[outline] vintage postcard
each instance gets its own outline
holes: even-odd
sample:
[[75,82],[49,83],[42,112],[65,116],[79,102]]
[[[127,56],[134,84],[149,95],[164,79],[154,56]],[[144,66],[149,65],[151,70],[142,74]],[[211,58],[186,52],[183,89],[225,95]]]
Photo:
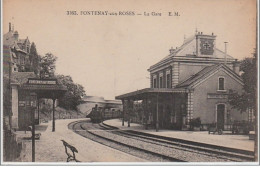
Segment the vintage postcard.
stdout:
[[258,130],[258,59],[257,38],[258,0],[105,0],[2,0],[1,70],[1,165],[110,165],[259,165]]

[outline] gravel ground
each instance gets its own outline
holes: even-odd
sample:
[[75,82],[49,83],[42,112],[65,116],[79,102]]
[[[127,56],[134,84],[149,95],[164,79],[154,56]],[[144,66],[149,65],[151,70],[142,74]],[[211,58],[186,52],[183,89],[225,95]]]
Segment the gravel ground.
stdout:
[[[117,130],[108,131],[100,130],[100,126],[99,128],[97,124],[86,123],[81,126],[85,129],[88,129],[90,132],[107,138],[112,140],[119,141],[122,143],[132,146],[161,154],[182,160],[190,162],[223,162],[230,161],[230,160],[224,157],[220,157],[217,155],[208,155],[207,153],[203,152],[199,152],[189,149],[191,150],[183,150],[183,148],[170,145],[161,145],[160,146],[158,142],[151,142],[151,140],[146,140],[139,138],[135,138],[127,136],[122,136],[122,134],[118,135],[114,134]],[[124,150],[121,145],[119,149],[120,150]],[[146,157],[145,157],[147,159],[151,159]]]
[[[94,141],[107,146],[129,154],[137,157],[140,158],[144,159],[151,162],[170,162],[170,160],[165,159],[161,157],[150,155],[152,154],[147,153],[134,149],[130,147],[121,145],[114,142],[112,142],[102,138],[100,138],[90,133],[86,132],[86,130],[76,130],[75,132],[82,136],[83,136]],[[81,123],[74,125],[74,129],[81,129],[80,124]],[[96,131],[92,128],[94,127],[89,127],[93,129],[89,131]]]

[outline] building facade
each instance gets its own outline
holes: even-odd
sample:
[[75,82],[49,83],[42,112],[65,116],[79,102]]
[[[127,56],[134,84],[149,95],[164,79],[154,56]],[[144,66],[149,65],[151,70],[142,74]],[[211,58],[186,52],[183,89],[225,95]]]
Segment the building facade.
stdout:
[[[167,56],[157,63],[151,66],[148,70],[150,73],[150,88],[140,90],[115,97],[122,100],[125,110],[129,107],[133,106],[137,100],[142,100],[143,104],[142,123],[155,125],[158,128],[183,129],[181,130],[189,129],[192,121],[195,119],[200,119],[202,129],[207,129],[208,126],[214,123],[224,130],[230,128],[232,123],[237,120],[248,120],[248,113],[241,113],[237,110],[232,108],[228,103],[228,94],[231,89],[242,93],[243,86],[243,82],[239,75],[239,62],[231,56],[224,52],[216,48],[216,35],[213,34],[207,35],[197,31],[192,37],[185,39],[183,44],[175,49],[171,48],[168,56]],[[129,111],[125,111],[125,116],[130,118]]]
[[20,40],[18,31],[14,31],[14,28],[11,27],[11,23],[9,23],[9,32],[5,34],[4,33],[3,39],[4,49],[6,49],[6,53],[8,50],[11,58],[11,71],[14,72],[21,72],[26,71],[26,67],[33,65],[29,58],[30,48],[31,44],[28,38],[28,37],[25,39],[21,39]]

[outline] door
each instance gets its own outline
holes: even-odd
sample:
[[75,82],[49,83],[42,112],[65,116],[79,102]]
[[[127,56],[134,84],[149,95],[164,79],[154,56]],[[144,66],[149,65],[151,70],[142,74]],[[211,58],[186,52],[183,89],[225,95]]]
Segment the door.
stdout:
[[220,129],[224,130],[224,121],[225,109],[225,105],[224,104],[221,104],[217,105],[217,125],[218,129]]

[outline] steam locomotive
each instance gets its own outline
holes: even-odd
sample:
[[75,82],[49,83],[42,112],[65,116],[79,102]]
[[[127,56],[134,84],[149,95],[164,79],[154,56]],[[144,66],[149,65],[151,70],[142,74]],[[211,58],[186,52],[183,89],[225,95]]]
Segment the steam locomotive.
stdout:
[[96,104],[95,107],[93,107],[91,112],[85,117],[90,118],[91,122],[95,123],[99,123],[105,120],[111,119],[118,118],[122,117],[122,113],[119,109],[111,108],[98,107]]

